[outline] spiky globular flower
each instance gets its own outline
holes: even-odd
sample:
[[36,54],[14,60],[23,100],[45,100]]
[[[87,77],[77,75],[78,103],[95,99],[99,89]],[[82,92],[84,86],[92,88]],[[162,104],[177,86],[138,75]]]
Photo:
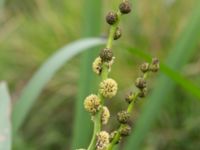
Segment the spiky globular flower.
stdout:
[[125,124],[129,122],[130,118],[130,113],[129,113],[125,110],[118,112],[117,117],[118,121],[123,124]]
[[96,150],[104,150],[108,147],[109,143],[109,134],[105,131],[101,131],[97,136]]
[[122,35],[121,29],[118,27],[117,28],[114,35],[113,39],[115,40],[119,39]]
[[123,136],[128,136],[129,135],[131,131],[131,127],[127,124],[125,124],[120,130],[120,135]]
[[100,55],[100,59],[101,57],[102,62],[107,62],[111,61],[113,57],[113,53],[111,49],[109,48],[103,48],[105,49],[101,50]]
[[117,13],[111,11],[111,12],[108,13],[106,17],[106,20],[108,24],[112,25],[116,23],[118,19],[118,17]]
[[100,75],[102,70],[102,59],[99,57],[97,57],[94,61],[92,66],[93,70],[96,74]]
[[146,87],[146,82],[144,78],[140,77],[139,76],[136,80],[135,84],[137,88],[138,87],[140,89],[142,89]]
[[149,63],[146,62],[140,65],[140,70],[144,73],[148,72],[149,70],[149,65],[150,67]]
[[126,0],[119,5],[119,9],[122,14],[127,14],[131,12],[131,5],[129,1],[127,0]]
[[160,68],[160,64],[158,59],[157,58],[153,58],[152,61],[151,65],[150,66],[150,70],[153,72],[157,72]]
[[101,120],[103,125],[104,123],[104,125],[107,124],[110,117],[110,113],[107,107],[105,105],[102,109]]
[[84,102],[84,106],[87,111],[94,115],[94,113],[95,115],[98,110],[99,110],[100,104],[100,100],[98,96],[93,94],[89,95],[91,96],[86,97],[85,101]]
[[111,98],[116,95],[118,87],[118,86],[115,80],[114,80],[110,78],[109,78],[105,80],[100,83],[100,87],[99,91],[103,96],[107,98]]

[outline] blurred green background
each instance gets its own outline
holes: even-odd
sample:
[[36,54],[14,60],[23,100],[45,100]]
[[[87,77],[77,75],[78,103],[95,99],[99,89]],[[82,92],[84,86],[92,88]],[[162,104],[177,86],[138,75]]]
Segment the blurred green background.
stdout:
[[[66,0],[5,0],[1,2],[0,19],[0,80],[5,80],[8,82],[13,104],[14,105],[24,87],[41,64],[58,49],[71,42],[84,37],[106,36],[109,28],[105,21],[104,17],[109,10],[115,10],[121,0],[100,1],[88,0],[78,0],[74,1]],[[77,149],[87,145],[87,141],[79,141],[84,138],[90,137],[90,133],[87,134],[88,130],[83,127],[92,125],[91,121],[82,126],[80,120],[76,120],[75,116],[81,116],[82,112],[74,109],[83,106],[76,100],[84,98],[91,91],[97,91],[93,88],[94,78],[90,66],[92,61],[97,55],[100,48],[81,54],[75,57],[60,70],[47,86],[34,105],[20,130],[19,135],[14,141],[14,145],[13,149],[20,150],[63,150],[70,149],[73,144],[72,138],[78,138],[80,146],[76,146]],[[118,111],[126,107],[124,100],[124,96],[132,87],[135,79],[139,74],[138,65],[145,60],[136,56],[120,46],[123,45],[141,50],[159,58],[161,61],[165,61],[172,47],[176,44],[185,28],[189,23],[189,18],[193,17],[191,14],[199,0],[182,1],[184,0],[136,0],[131,2],[133,3],[133,14],[124,16],[121,22],[121,27],[123,31],[123,37],[114,45],[114,52],[116,57],[116,61],[113,67],[111,75],[118,82],[120,90],[116,98],[108,104],[113,115],[111,123],[105,128],[110,131],[118,125],[114,115]],[[184,90],[177,84],[174,90],[166,97],[169,99],[157,116],[156,121],[152,129],[145,138],[144,143],[140,149],[145,150],[199,150],[200,146],[200,103],[195,96]],[[200,84],[200,51],[196,50],[195,54],[179,72],[185,77],[198,85]],[[149,99],[143,100],[138,103],[133,113],[133,118],[139,118],[142,105]],[[159,87],[155,86],[158,75],[149,80],[150,93]],[[200,49],[200,40],[199,40],[194,49]],[[88,79],[88,76],[92,78],[90,81],[82,79]],[[90,115],[85,113],[87,120]],[[75,136],[80,133],[78,137]]]

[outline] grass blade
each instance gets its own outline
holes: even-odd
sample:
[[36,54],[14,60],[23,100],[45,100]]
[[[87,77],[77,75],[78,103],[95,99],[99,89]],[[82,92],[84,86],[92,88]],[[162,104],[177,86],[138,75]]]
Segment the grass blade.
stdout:
[[[96,85],[95,82],[97,76],[92,72],[91,65],[94,59],[98,54],[98,50],[96,49],[92,49],[92,51],[88,51],[84,52],[84,53],[81,60],[80,77],[79,82],[79,87],[75,109],[75,114],[74,129],[73,136],[72,149],[74,149],[82,147],[86,147],[89,142],[91,133],[92,124],[90,120],[90,117],[83,107],[83,101],[86,96],[93,91],[93,93]],[[88,36],[97,36],[100,34],[101,18],[102,1],[86,0],[84,0],[84,7],[83,12],[84,16],[83,25],[83,36],[87,37]],[[87,88],[85,88],[85,85],[87,85]],[[84,135],[85,136],[80,136],[80,135]]]
[[8,90],[5,82],[1,82],[0,85],[0,150],[11,150],[11,131],[10,114],[11,107],[10,104],[11,102]]
[[83,39],[75,42],[64,47],[59,50],[41,66],[41,67],[34,75],[22,92],[20,97],[15,106],[14,107],[12,116],[13,126],[13,131],[15,135],[17,131],[22,124],[26,116],[37,98],[42,91],[45,86],[51,79],[56,72],[68,61],[74,56],[79,53],[89,48],[103,44],[105,42],[104,39],[98,38],[89,38],[87,39]]
[[[143,109],[142,113],[139,119],[136,124],[134,134],[131,135],[125,147],[125,150],[140,149],[141,144],[143,141],[146,135],[152,126],[163,104],[167,102],[167,98],[169,94],[173,91],[175,87],[175,83],[171,80],[165,75],[161,75],[158,79],[155,87],[158,87],[153,92],[144,106]],[[170,68],[176,70],[176,71],[180,71],[185,64],[192,58],[197,50],[195,48],[199,40],[200,34],[199,25],[200,27],[200,1],[197,1],[197,4],[195,9],[194,7],[193,13],[190,20],[187,22],[189,23],[182,35],[180,39],[175,46],[171,51],[166,62]]]

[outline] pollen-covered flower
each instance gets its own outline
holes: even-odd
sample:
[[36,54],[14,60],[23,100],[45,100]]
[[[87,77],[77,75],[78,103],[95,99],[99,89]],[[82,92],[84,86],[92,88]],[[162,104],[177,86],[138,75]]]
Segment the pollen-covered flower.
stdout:
[[97,136],[96,150],[104,150],[108,147],[109,143],[109,134],[105,131],[101,131]]
[[116,95],[118,87],[118,86],[115,80],[114,80],[110,78],[109,78],[105,80],[100,83],[100,87],[99,91],[103,96],[107,98],[111,98]]
[[98,96],[93,94],[89,95],[91,96],[86,97],[85,101],[84,102],[84,106],[86,110],[94,115],[99,109],[100,105],[100,100]]
[[96,74],[100,75],[102,70],[102,59],[99,57],[97,57],[94,61],[92,66],[93,70]]
[[103,125],[107,124],[110,117],[110,113],[107,107],[105,105],[102,109],[101,120],[102,124],[105,124]]

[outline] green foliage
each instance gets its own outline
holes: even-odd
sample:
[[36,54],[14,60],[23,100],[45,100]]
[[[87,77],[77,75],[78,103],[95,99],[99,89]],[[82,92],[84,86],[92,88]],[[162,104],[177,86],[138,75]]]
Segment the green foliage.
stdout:
[[11,135],[11,129],[10,114],[11,108],[10,104],[11,104],[10,96],[8,92],[7,86],[5,82],[0,82],[0,149],[3,150],[11,150],[11,142],[12,144]]

